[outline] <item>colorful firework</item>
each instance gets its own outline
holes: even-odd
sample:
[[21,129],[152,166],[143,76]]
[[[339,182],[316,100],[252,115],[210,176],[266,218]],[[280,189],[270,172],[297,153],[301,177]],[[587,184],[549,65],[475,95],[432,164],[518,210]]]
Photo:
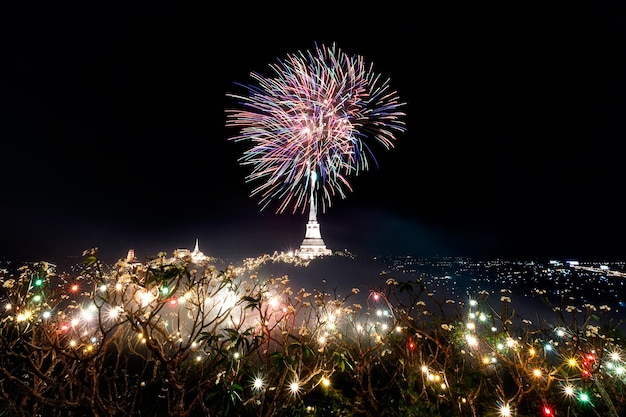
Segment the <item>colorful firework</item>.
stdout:
[[395,134],[405,131],[404,114],[397,92],[390,88],[389,81],[373,71],[373,65],[366,66],[362,56],[350,56],[335,47],[316,46],[315,50],[293,54],[269,66],[275,74],[270,79],[252,71],[251,76],[256,83],[250,85],[236,84],[245,88],[247,95],[227,94],[238,101],[242,109],[226,110],[226,126],[239,129],[239,133],[229,139],[236,142],[247,141],[251,143],[239,160],[242,165],[251,166],[251,173],[246,176],[246,182],[260,182],[252,191],[250,197],[258,197],[263,211],[271,202],[278,202],[277,214],[292,206],[294,212],[306,210],[310,199],[314,199],[314,193],[321,193],[322,211],[326,211],[336,196],[345,198],[348,191],[353,191],[348,178],[370,168],[370,161],[379,166],[367,141],[379,144],[387,150],[394,148]]

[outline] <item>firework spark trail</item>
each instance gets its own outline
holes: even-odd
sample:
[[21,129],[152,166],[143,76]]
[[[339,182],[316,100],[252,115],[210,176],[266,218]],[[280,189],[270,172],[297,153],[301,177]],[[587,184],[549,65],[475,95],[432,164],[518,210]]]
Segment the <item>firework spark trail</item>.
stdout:
[[[371,160],[377,165],[373,151],[366,141],[371,140],[388,150],[394,147],[395,133],[405,132],[404,113],[397,92],[390,89],[389,80],[373,72],[373,65],[366,67],[362,56],[349,56],[335,46],[327,47],[321,45],[313,51],[299,52],[269,65],[275,75],[272,79],[255,72],[250,74],[255,84],[237,84],[246,90],[247,95],[227,94],[239,102],[243,109],[226,109],[226,126],[239,129],[239,133],[229,139],[236,142],[250,141],[250,145],[239,159],[241,165],[253,167],[246,177],[246,182],[261,182],[251,193],[251,197],[259,196],[262,211],[274,201],[278,201],[278,214],[292,206],[294,214],[300,208],[303,213],[308,205],[312,188],[319,184],[323,212],[332,205],[332,200],[338,195],[343,199],[352,188],[348,177],[369,169]],[[310,181],[314,172],[318,181]]]

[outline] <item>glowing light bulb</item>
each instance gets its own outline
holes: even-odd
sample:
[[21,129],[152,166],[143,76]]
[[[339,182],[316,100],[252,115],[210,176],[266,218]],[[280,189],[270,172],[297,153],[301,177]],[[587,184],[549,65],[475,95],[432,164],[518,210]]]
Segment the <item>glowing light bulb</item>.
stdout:
[[294,380],[295,381],[290,382],[289,387],[289,389],[292,395],[294,395],[294,396],[298,394],[300,390],[300,387],[299,382]]
[[565,395],[568,396],[573,396],[574,394],[574,390],[573,386],[569,385],[566,385],[563,389]]
[[253,389],[258,391],[262,389],[264,389],[263,388],[265,384],[263,379],[259,376],[258,376],[254,378],[253,383]]
[[501,417],[507,417],[511,416],[511,410],[509,405],[507,404],[500,406],[499,412]]

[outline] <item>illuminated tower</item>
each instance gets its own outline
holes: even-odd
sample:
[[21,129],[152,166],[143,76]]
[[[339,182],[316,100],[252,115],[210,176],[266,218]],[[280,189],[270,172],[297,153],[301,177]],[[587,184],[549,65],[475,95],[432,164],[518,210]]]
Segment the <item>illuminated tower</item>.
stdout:
[[141,265],[141,264],[136,257],[134,249],[129,249],[127,255],[126,260],[126,264],[129,266],[134,266]]
[[137,259],[134,252],[134,249],[129,249],[127,254],[126,261],[129,262],[133,262],[137,261]]
[[193,262],[198,263],[203,261],[207,259],[207,257],[199,248],[199,242],[197,238],[196,241],[194,249],[191,253],[191,255]]
[[311,176],[311,193],[309,209],[309,218],[306,227],[305,237],[300,247],[300,249],[295,251],[296,256],[298,256],[303,259],[312,259],[319,256],[331,255],[332,251],[326,248],[326,246],[321,236],[320,226],[317,220],[316,207],[316,201],[314,197],[314,191],[316,179],[316,175],[314,171]]
[[197,238],[193,252],[188,249],[181,248],[174,251],[174,256],[178,258],[183,258],[189,256],[195,264],[205,261],[209,258],[199,249],[199,242]]

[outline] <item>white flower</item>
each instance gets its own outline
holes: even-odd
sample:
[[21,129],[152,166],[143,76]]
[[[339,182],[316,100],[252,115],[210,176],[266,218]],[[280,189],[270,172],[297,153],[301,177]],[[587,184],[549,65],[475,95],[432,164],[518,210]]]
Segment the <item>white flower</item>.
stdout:
[[386,284],[389,286],[397,286],[398,284],[398,283],[395,279],[391,278],[390,278],[386,280]]

